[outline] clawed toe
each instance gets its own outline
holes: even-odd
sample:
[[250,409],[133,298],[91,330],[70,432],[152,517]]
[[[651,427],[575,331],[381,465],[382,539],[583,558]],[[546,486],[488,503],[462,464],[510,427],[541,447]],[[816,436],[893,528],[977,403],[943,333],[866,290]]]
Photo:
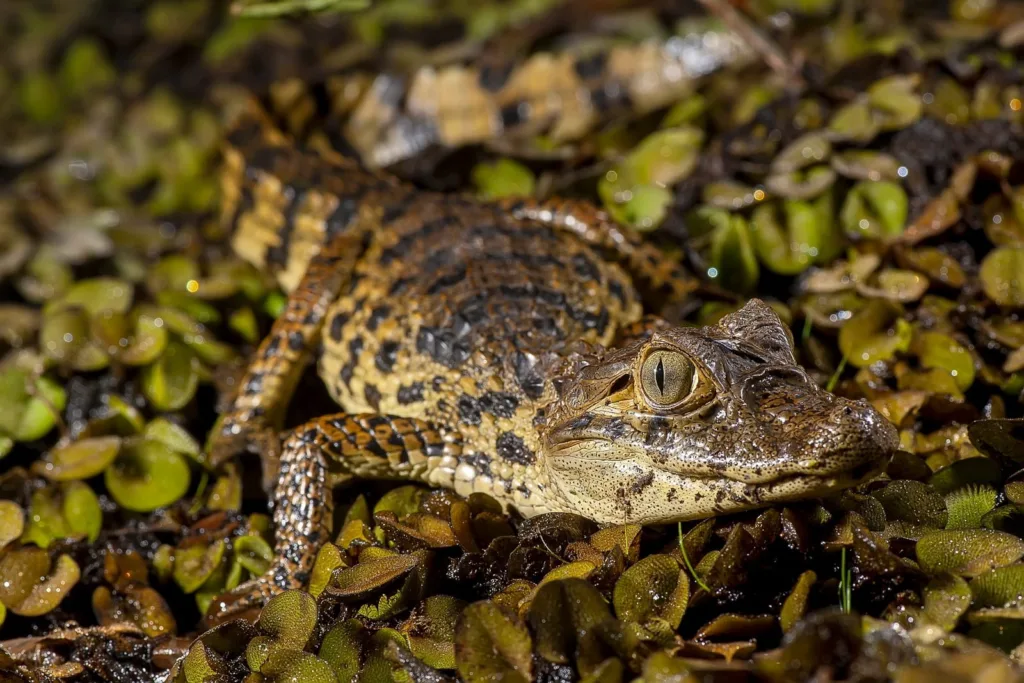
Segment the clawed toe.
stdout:
[[277,432],[270,428],[245,424],[227,415],[217,422],[206,450],[210,466],[216,469],[233,460],[242,453],[254,453],[259,456],[262,469],[262,488],[268,495],[273,491],[277,478],[281,449],[281,440]]

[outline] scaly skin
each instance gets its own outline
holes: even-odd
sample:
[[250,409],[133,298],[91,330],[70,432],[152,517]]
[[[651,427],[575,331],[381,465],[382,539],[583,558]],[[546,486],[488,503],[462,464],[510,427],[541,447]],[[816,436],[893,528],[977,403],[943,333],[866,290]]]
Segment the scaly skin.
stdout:
[[[576,141],[604,122],[626,115],[642,115],[676,102],[692,91],[699,78],[728,65],[734,65],[750,59],[754,53],[743,40],[707,18],[693,18],[676,35],[634,43],[621,43],[583,52],[539,52],[517,62],[486,60],[482,63],[424,66],[409,74],[385,72],[361,80],[347,76],[328,77],[324,83],[330,110],[324,128],[340,130],[368,168],[383,168],[412,157],[432,146],[452,149],[471,144],[492,143],[519,145],[540,134],[556,144]],[[320,105],[302,82],[295,80],[279,85],[272,100],[291,134],[308,134]],[[353,88],[362,89],[357,97],[352,97]],[[323,131],[316,125],[313,138]]]
[[[601,523],[660,523],[699,518],[829,494],[873,477],[897,446],[896,430],[868,405],[835,397],[816,386],[795,362],[791,335],[770,307],[755,299],[711,328],[682,328],[642,315],[643,300],[685,298],[696,285],[675,263],[586,203],[520,201],[490,202],[420,191],[381,173],[368,172],[330,151],[299,151],[254,105],[229,138],[225,169],[223,218],[242,257],[273,272],[290,294],[286,309],[263,341],[213,442],[212,461],[221,463],[246,444],[259,446],[269,482],[276,529],[276,556],[269,573],[213,602],[210,623],[251,610],[279,591],[305,584],[318,549],[330,536],[331,488],[346,477],[406,479],[452,489],[461,496],[480,491],[527,516],[554,511],[577,513]],[[316,355],[320,375],[342,411],[298,427],[280,445],[274,429],[306,361]]]

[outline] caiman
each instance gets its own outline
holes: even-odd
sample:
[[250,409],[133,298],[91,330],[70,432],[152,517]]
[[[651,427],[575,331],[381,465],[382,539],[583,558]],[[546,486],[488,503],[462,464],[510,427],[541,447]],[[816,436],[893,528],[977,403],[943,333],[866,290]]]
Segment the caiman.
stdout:
[[[279,591],[305,584],[320,546],[331,538],[332,487],[346,478],[403,479],[451,489],[461,495],[483,492],[526,517],[553,511],[577,513],[604,524],[676,522],[831,494],[875,476],[897,446],[897,430],[866,402],[839,398],[819,387],[795,360],[791,333],[769,305],[756,299],[707,328],[677,326],[644,314],[644,303],[691,297],[697,282],[672,259],[586,202],[524,199],[481,201],[468,196],[424,191],[330,151],[306,151],[287,138],[254,103],[229,134],[223,178],[223,219],[240,256],[274,273],[289,294],[285,308],[261,343],[212,439],[213,462],[222,462],[246,445],[259,449],[271,484],[276,553],[269,572],[213,602],[211,620],[254,608]],[[340,410],[293,429],[282,441],[275,429],[308,359],[316,356],[320,376]]]

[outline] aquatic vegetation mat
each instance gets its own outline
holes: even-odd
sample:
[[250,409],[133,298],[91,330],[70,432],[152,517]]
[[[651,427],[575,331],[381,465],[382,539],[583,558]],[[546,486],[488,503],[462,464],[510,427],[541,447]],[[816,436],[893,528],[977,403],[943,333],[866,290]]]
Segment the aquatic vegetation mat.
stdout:
[[[457,63],[491,70],[541,52],[597,54],[614,47],[695,35],[722,36],[722,23],[669,2],[624,12],[623,2],[243,2],[0,2],[0,166],[0,680],[40,681],[471,681],[1014,681],[1024,679],[1024,11],[1012,2],[889,3],[765,0],[743,3],[744,16],[792,61],[799,80],[744,52],[647,111],[620,111],[570,134],[526,130],[455,146],[441,135],[386,137],[396,119],[374,107],[374,89]],[[206,458],[205,439],[237,387],[245,362],[285,303],[275,282],[236,255],[215,216],[224,123],[250,90],[261,95],[287,131],[306,144],[394,158],[388,170],[424,187],[495,197],[567,195],[589,199],[678,258],[702,281],[689,304],[657,311],[680,324],[711,324],[755,295],[768,301],[792,329],[797,357],[814,379],[841,396],[866,399],[900,430],[900,449],[879,478],[832,498],[664,527],[599,526],[573,514],[549,514],[523,520],[487,498],[377,481],[337,489],[335,536],[320,550],[306,590],[285,592],[250,617],[207,628],[201,618],[216,597],[265,572],[273,559],[274,531],[255,458],[214,466]],[[290,426],[334,410],[312,371],[284,422]],[[581,5],[601,21],[578,21]]]

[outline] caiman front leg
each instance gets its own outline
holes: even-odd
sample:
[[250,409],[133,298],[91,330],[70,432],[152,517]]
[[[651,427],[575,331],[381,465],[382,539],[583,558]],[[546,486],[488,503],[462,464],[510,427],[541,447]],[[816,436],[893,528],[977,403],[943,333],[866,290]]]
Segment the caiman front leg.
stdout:
[[267,573],[212,601],[205,620],[208,626],[254,612],[273,596],[285,590],[305,587],[320,547],[329,540],[332,532],[333,486],[348,477],[410,480],[450,486],[454,479],[458,456],[462,450],[461,434],[417,419],[374,414],[341,414],[318,419],[295,429],[284,443],[277,480],[271,499],[275,533],[274,559]]
[[242,451],[248,449],[259,453],[263,470],[264,488],[269,491],[275,481],[276,465],[281,448],[276,428],[315,346],[318,342],[327,310],[350,280],[361,248],[363,232],[373,221],[363,215],[347,232],[336,237],[313,258],[297,287],[289,296],[283,312],[273,324],[269,333],[262,341],[240,382],[238,391],[229,410],[218,421],[208,447],[211,466],[218,467]]

